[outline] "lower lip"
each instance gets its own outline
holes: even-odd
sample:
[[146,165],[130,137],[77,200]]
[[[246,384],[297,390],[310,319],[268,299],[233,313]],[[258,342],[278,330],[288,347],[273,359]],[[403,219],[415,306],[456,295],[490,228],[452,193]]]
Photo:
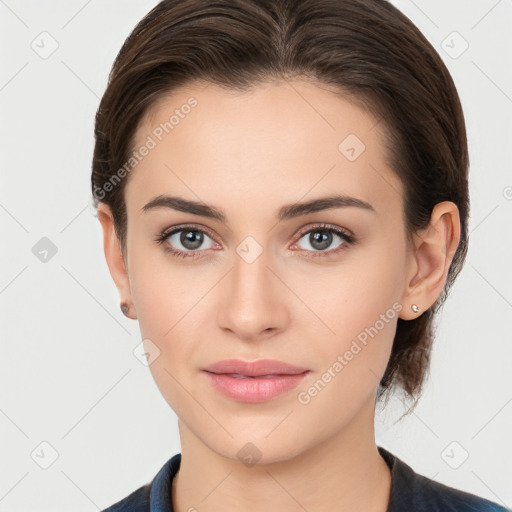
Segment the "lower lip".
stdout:
[[217,374],[205,371],[213,386],[227,397],[237,401],[251,403],[259,403],[268,401],[280,395],[297,387],[309,372],[309,371],[300,374],[290,375],[282,375],[266,378],[238,378],[223,374]]

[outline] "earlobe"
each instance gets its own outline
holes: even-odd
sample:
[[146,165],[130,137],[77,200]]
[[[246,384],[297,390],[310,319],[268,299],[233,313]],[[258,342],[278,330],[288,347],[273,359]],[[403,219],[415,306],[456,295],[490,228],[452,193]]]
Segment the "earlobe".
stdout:
[[[430,308],[440,296],[445,285],[450,266],[460,241],[460,218],[458,208],[453,202],[445,201],[436,205],[432,212],[429,225],[423,230],[415,235],[415,248],[411,254],[410,276],[407,287],[404,291],[403,300],[404,307],[399,318],[410,320],[418,317],[421,312]],[[418,311],[414,311],[413,304],[417,305]]]
[[119,292],[122,304],[129,305],[128,309],[120,307],[124,314],[130,318],[136,318],[132,304],[131,292],[128,273],[118,237],[115,230],[113,216],[110,207],[104,203],[98,203],[98,218],[101,224],[103,232],[104,252],[109,271],[114,282]]

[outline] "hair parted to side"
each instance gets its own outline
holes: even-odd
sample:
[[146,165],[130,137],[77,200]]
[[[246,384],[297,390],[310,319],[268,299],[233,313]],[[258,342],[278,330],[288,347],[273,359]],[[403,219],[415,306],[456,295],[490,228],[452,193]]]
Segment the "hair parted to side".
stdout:
[[178,87],[197,80],[240,91],[248,90],[259,83],[297,78],[310,79],[330,86],[346,98],[363,106],[383,124],[390,165],[404,185],[404,215],[409,241],[415,231],[427,226],[433,207],[441,201],[453,201],[460,211],[461,238],[449,270],[445,288],[436,303],[417,318],[409,321],[399,319],[389,363],[379,386],[377,399],[388,396],[390,391],[401,389],[406,398],[419,398],[429,368],[435,318],[466,258],[468,239],[467,227],[469,211],[468,170],[469,162],[464,117],[458,94],[450,74],[437,52],[413,23],[387,0],[163,0],[140,21],[126,40],[115,60],[95,118],[95,145],[92,166],[92,190],[95,206],[100,201],[109,205],[113,213],[116,233],[124,250],[126,239],[126,214],[123,191],[129,176],[126,172],[116,174],[126,164],[133,149],[133,139],[141,118],[154,103]]

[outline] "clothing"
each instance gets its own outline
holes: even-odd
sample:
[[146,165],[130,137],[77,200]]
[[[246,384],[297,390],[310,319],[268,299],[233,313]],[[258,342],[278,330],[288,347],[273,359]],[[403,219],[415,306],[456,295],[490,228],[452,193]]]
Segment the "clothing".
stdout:
[[[511,512],[511,509],[507,509],[495,503],[472,494],[458,490],[435,481],[417,473],[408,465],[400,459],[382,447],[378,447],[379,452],[391,469],[391,486],[390,501],[386,512]],[[110,506],[101,512],[173,512],[171,488],[173,478],[179,469],[182,453],[178,453],[168,460],[151,482],[141,487],[125,498]]]

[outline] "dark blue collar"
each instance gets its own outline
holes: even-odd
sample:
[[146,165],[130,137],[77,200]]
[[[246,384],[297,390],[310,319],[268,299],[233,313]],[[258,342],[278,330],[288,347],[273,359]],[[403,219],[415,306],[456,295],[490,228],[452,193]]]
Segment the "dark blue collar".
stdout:
[[[390,468],[392,480],[389,505],[387,512],[493,512],[510,512],[512,511],[475,495],[452,488],[417,473],[408,465],[400,459],[382,447],[378,447],[379,452]],[[168,460],[151,482],[133,492],[127,497],[102,512],[174,512],[172,504],[172,481],[179,469],[181,460],[181,452]]]

